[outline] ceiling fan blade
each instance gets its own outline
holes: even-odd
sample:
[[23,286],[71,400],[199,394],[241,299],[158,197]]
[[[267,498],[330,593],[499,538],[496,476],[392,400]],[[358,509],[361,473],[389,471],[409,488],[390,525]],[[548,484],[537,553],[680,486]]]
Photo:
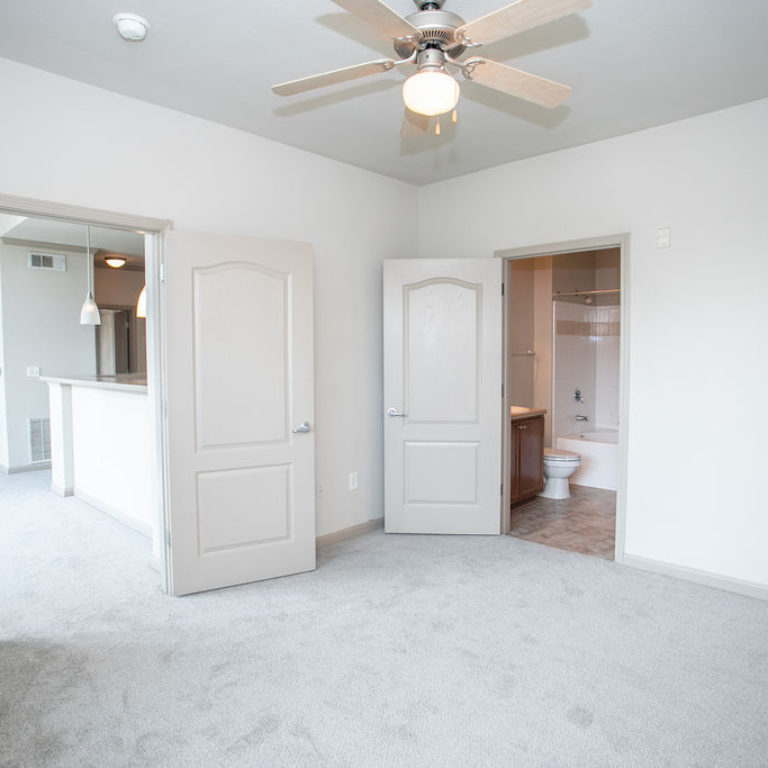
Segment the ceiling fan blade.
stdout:
[[404,114],[400,134],[402,138],[424,137],[430,132],[430,123],[433,119],[428,116],[419,114],[412,111],[405,107]]
[[474,56],[463,63],[462,73],[468,79],[494,89],[549,108],[557,107],[573,92],[570,87],[508,66],[495,61]]
[[335,70],[320,74],[282,83],[272,86],[272,90],[276,95],[288,96],[363,77],[391,70],[396,65],[392,59],[381,59]]
[[421,35],[419,30],[390,8],[379,0],[332,0],[339,6],[371,25],[378,31],[395,39],[404,38],[420,39]]
[[518,0],[498,10],[463,25],[456,30],[456,38],[464,42],[478,45],[485,44],[511,36],[555,20],[591,6],[594,0]]

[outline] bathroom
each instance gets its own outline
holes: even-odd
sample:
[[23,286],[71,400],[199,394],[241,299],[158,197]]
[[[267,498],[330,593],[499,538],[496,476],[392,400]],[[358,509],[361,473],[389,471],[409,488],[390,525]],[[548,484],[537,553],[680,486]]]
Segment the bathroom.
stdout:
[[513,498],[510,521],[510,535],[608,559],[614,558],[616,493],[618,488],[621,299],[620,248],[613,247],[508,261],[506,278],[507,314],[507,377],[512,429],[527,429],[526,438],[535,449],[537,435],[541,432],[541,480],[537,487],[529,483],[523,498]]

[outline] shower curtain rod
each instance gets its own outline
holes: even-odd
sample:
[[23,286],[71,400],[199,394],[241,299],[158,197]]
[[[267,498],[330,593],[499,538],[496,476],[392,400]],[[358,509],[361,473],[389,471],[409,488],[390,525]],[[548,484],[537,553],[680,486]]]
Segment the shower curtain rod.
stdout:
[[607,294],[620,293],[621,289],[617,288],[615,289],[600,289],[580,291],[566,291],[562,290],[553,294],[553,298],[572,296],[594,295],[599,294]]

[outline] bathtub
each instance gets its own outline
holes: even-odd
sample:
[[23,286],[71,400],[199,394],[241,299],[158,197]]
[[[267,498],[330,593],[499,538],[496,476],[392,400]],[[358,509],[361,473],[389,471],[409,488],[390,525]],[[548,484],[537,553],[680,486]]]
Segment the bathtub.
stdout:
[[582,460],[579,470],[571,477],[570,482],[577,485],[613,490],[617,490],[619,473],[618,450],[618,429],[601,429],[592,431],[586,431],[556,438],[556,448],[575,452],[579,454]]

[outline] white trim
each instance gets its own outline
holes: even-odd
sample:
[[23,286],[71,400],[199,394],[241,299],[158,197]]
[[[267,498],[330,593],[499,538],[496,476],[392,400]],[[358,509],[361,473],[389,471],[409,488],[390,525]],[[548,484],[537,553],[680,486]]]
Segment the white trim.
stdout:
[[13,474],[37,471],[40,470],[51,470],[51,462],[47,459],[46,461],[36,462],[25,465],[20,465],[9,467],[0,464],[0,470],[9,475]]
[[706,571],[627,554],[625,553],[622,560],[623,565],[649,572],[680,579],[710,587],[763,600],[768,600],[768,586],[757,583],[719,575]]
[[320,536],[316,538],[316,548],[319,549],[334,545],[356,538],[379,528],[383,527],[385,518],[381,517],[334,532]]
[[168,426],[166,403],[167,399],[166,359],[165,274],[164,239],[162,233],[148,233],[145,237],[145,284],[147,288],[147,367],[158,374],[148,378],[148,392],[156,426],[154,444],[152,448],[157,469],[155,495],[157,506],[154,523],[157,540],[153,542],[153,557],[157,558],[162,590],[167,594],[173,594],[173,573],[170,548],[171,537],[169,491]]
[[121,523],[150,538],[151,540],[152,534],[151,526],[135,520],[119,510],[111,506],[104,503],[98,499],[75,488],[73,495],[77,498],[98,510],[112,517]]
[[[624,563],[627,497],[626,492],[628,471],[629,393],[629,336],[630,276],[629,255],[630,233],[625,233],[539,245],[535,245],[497,250],[494,255],[506,261],[612,248],[620,248],[621,307],[620,338],[621,353],[620,360],[619,480],[616,504],[615,562]],[[503,349],[504,361],[503,383],[504,389],[502,420],[502,442],[504,490],[502,495],[501,526],[502,533],[509,533],[509,482],[506,471],[510,457],[509,420],[509,398],[507,374],[508,352],[505,340]],[[504,305],[504,322],[506,330],[509,296],[509,290],[505,290]],[[503,276],[506,282],[506,268]]]
[[[170,564],[165,543],[169,538],[166,512],[167,502],[167,439],[166,424],[162,414],[162,401],[165,390],[164,325],[160,272],[162,257],[162,232],[174,228],[171,220],[153,218],[9,195],[0,194],[0,211],[26,216],[31,215],[80,223],[135,230],[145,233],[145,268],[147,291],[149,297],[147,325],[147,356],[148,394],[154,406],[155,434],[155,477],[154,500],[156,505],[154,529],[149,532],[160,551],[161,587],[166,593],[170,592],[169,572]],[[69,487],[57,489],[63,495],[70,495],[73,491]],[[140,532],[147,534],[147,529]]]
[[38,216],[85,224],[100,225],[152,232],[160,232],[173,226],[171,220],[125,214],[109,211],[59,203],[9,195],[0,194],[0,210],[8,213],[26,216]]
[[619,247],[629,242],[630,233],[621,233],[619,234],[611,235],[545,244],[533,245],[498,250],[494,253],[494,257],[510,260],[540,256],[551,256],[575,252],[605,249]]

